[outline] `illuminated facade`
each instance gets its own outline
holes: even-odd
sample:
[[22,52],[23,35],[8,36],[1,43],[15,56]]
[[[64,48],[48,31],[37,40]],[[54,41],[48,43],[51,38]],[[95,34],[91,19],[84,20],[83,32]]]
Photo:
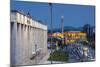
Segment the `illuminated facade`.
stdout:
[[70,32],[65,32],[64,37],[65,35],[65,42],[66,44],[71,43],[77,42],[77,41],[81,40],[86,41],[87,40],[86,35],[87,34],[79,31],[68,31]]
[[63,33],[53,33],[53,35],[51,36],[58,38],[63,38],[65,37],[61,34]]
[[65,44],[72,43],[74,43],[80,40],[87,41],[86,35],[87,37],[86,33],[85,33],[78,31],[69,31],[67,32],[63,33],[65,34],[57,33],[53,33],[53,35],[52,36],[56,38],[60,38],[65,40]]

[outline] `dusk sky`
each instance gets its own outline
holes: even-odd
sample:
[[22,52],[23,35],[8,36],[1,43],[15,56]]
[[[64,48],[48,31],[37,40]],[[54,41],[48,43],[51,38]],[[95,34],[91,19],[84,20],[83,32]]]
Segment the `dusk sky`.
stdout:
[[[52,4],[53,14],[52,13],[53,17],[52,16],[53,20],[53,28],[60,28],[61,26],[60,27],[61,23],[61,16],[64,16],[64,26],[80,27],[81,27],[85,24],[89,24],[93,26],[94,26],[95,22],[95,7],[93,6],[80,5],[64,4]],[[11,4],[11,10],[15,10],[22,11],[26,13],[30,12],[29,13],[33,16],[31,17],[34,18],[38,20],[44,21],[46,25],[47,23],[48,27],[49,29],[50,27],[50,21],[51,23],[50,18],[50,5],[49,7],[48,3],[32,2],[15,1],[12,1]]]

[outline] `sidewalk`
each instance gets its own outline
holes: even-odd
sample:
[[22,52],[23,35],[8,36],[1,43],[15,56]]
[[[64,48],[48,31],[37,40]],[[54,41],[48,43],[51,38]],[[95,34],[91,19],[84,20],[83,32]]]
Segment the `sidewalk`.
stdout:
[[[51,64],[51,61],[48,61],[48,59],[50,55],[51,50],[48,50],[47,54],[43,57],[43,59],[37,64]],[[54,61],[52,61],[52,64],[57,64],[62,63],[66,63],[66,62]]]
[[50,64],[52,62],[48,61],[47,61],[50,55],[50,50],[48,50],[47,53],[39,63],[36,64]]

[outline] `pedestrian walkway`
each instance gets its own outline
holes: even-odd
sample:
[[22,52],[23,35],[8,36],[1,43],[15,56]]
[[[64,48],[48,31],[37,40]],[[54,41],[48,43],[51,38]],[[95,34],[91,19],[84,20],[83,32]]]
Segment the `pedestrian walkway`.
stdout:
[[36,64],[50,64],[50,61],[49,63],[48,59],[50,55],[50,50],[48,50],[44,57],[43,57],[39,63]]

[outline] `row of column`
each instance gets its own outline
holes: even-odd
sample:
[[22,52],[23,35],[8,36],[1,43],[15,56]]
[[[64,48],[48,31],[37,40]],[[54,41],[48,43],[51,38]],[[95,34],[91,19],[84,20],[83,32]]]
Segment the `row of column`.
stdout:
[[47,30],[43,30],[43,29],[36,28],[22,24],[14,22],[11,22],[11,64],[18,65],[27,65],[36,64],[34,59],[32,60],[29,59],[31,58],[33,51],[34,53],[36,48],[35,45],[37,45],[37,50],[40,49],[41,49],[41,52],[45,53],[46,50],[47,52]]

